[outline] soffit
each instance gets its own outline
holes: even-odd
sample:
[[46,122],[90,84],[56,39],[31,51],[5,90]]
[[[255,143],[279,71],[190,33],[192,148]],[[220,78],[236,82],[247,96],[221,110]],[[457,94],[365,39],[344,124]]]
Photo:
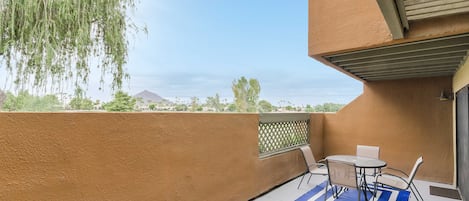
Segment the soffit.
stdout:
[[[469,12],[469,0],[403,0],[406,15],[408,20],[410,21],[442,16],[463,13]],[[396,1],[402,1],[398,0]]]
[[387,80],[421,77],[425,77],[446,76],[453,75],[456,71],[464,62],[468,54],[469,46],[469,33],[465,34],[444,37],[381,47],[330,55],[322,56],[327,60],[336,66],[366,81]]

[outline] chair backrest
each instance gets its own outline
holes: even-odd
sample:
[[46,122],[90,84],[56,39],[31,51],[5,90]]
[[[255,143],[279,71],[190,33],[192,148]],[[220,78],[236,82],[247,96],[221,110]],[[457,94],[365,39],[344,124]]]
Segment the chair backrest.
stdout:
[[315,165],[316,161],[312,152],[309,145],[306,145],[301,147],[300,148],[303,154],[304,158],[305,161],[307,166],[310,171],[318,167]]
[[406,179],[407,183],[411,183],[415,176],[418,170],[421,165],[422,163],[423,165],[423,158],[421,155],[416,161],[412,170],[411,173],[410,173],[408,178]]
[[357,174],[356,169],[357,169],[354,163],[350,163],[341,161],[330,160],[326,160],[326,162],[328,170],[329,180],[330,184],[335,185],[337,185],[349,188],[354,188],[358,189],[359,187],[357,179]]
[[361,145],[357,145],[356,154],[358,156],[360,156],[372,158],[379,159],[379,155],[380,149],[378,146],[371,146]]

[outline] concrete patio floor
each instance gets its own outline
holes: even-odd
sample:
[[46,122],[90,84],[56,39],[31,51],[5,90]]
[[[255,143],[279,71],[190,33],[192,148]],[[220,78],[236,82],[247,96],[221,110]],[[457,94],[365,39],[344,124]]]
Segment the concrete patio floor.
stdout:
[[[322,176],[314,175],[312,176],[309,184],[306,183],[309,176],[308,174],[298,190],[297,187],[300,181],[301,177],[292,180],[274,189],[257,198],[253,199],[253,201],[293,201],[327,179],[327,176]],[[419,180],[413,180],[425,201],[458,201],[454,199],[430,195],[429,190],[429,186],[434,186],[455,189],[452,185],[430,182],[423,181]],[[415,198],[411,193],[409,201],[415,201]]]

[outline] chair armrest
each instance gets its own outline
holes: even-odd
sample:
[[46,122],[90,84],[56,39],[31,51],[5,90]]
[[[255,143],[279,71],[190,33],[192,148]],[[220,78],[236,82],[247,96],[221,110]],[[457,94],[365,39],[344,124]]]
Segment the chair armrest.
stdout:
[[405,175],[407,177],[409,177],[409,175],[403,171],[402,170],[390,167],[383,167],[385,168],[381,168],[381,172],[384,174],[391,175],[399,177],[400,176],[398,176],[394,174],[391,173],[396,173],[396,172],[400,174]]
[[381,176],[385,175],[393,177],[401,180],[408,185],[410,185],[408,181],[405,179],[399,176],[393,174],[385,173],[380,173],[376,175],[375,180],[377,182],[379,176]]
[[319,168],[326,166],[325,164],[321,163],[314,163],[312,164],[308,167],[315,166]]

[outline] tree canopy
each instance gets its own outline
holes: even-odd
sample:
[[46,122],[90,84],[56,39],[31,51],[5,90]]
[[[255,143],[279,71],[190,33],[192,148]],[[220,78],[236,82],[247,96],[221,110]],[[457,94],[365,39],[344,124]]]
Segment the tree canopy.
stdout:
[[69,105],[71,109],[78,110],[92,110],[94,105],[93,101],[89,98],[86,98],[85,95],[84,91],[80,88],[77,88],[75,91],[75,96],[70,100]]
[[104,109],[107,111],[112,112],[130,112],[134,111],[135,106],[137,100],[123,91],[117,91],[114,95],[114,99],[108,103],[104,105]]
[[232,86],[232,90],[234,94],[235,100],[235,104],[238,112],[256,112],[257,110],[258,103],[260,90],[261,90],[259,82],[257,79],[249,79],[249,82],[243,75],[240,79],[236,80],[234,80]]
[[260,100],[258,104],[259,106],[259,112],[264,113],[268,112],[272,112],[273,111],[273,107],[271,103],[266,100]]
[[14,77],[13,81],[18,88],[33,87],[39,89],[44,89],[50,86],[58,89],[64,81],[71,86],[86,85],[90,71],[90,63],[99,61],[97,66],[101,71],[101,82],[108,74],[112,75],[112,89],[121,88],[123,82],[128,76],[124,68],[127,58],[128,41],[126,36],[129,28],[137,32],[143,29],[146,33],[146,28],[141,29],[133,23],[127,15],[128,8],[135,8],[134,0],[95,0],[91,1],[71,0],[0,0],[0,54],[6,65],[7,72]]
[[6,98],[6,94],[1,90],[0,91],[0,109],[2,107],[3,103]]
[[55,111],[60,110],[62,105],[58,98],[54,95],[36,96],[32,95],[27,91],[20,91],[17,96],[16,96],[10,92],[7,92],[6,97],[3,104],[1,109],[5,111],[26,111],[30,112],[37,111]]
[[222,103],[220,101],[220,97],[218,93],[215,93],[217,94],[213,97],[208,97],[206,98],[206,102],[207,106],[208,106],[214,109],[216,111],[214,112],[219,112],[223,111],[224,107]]
[[314,106],[314,112],[336,112],[340,110],[341,108],[345,106],[345,104],[329,103],[326,103],[322,104]]

